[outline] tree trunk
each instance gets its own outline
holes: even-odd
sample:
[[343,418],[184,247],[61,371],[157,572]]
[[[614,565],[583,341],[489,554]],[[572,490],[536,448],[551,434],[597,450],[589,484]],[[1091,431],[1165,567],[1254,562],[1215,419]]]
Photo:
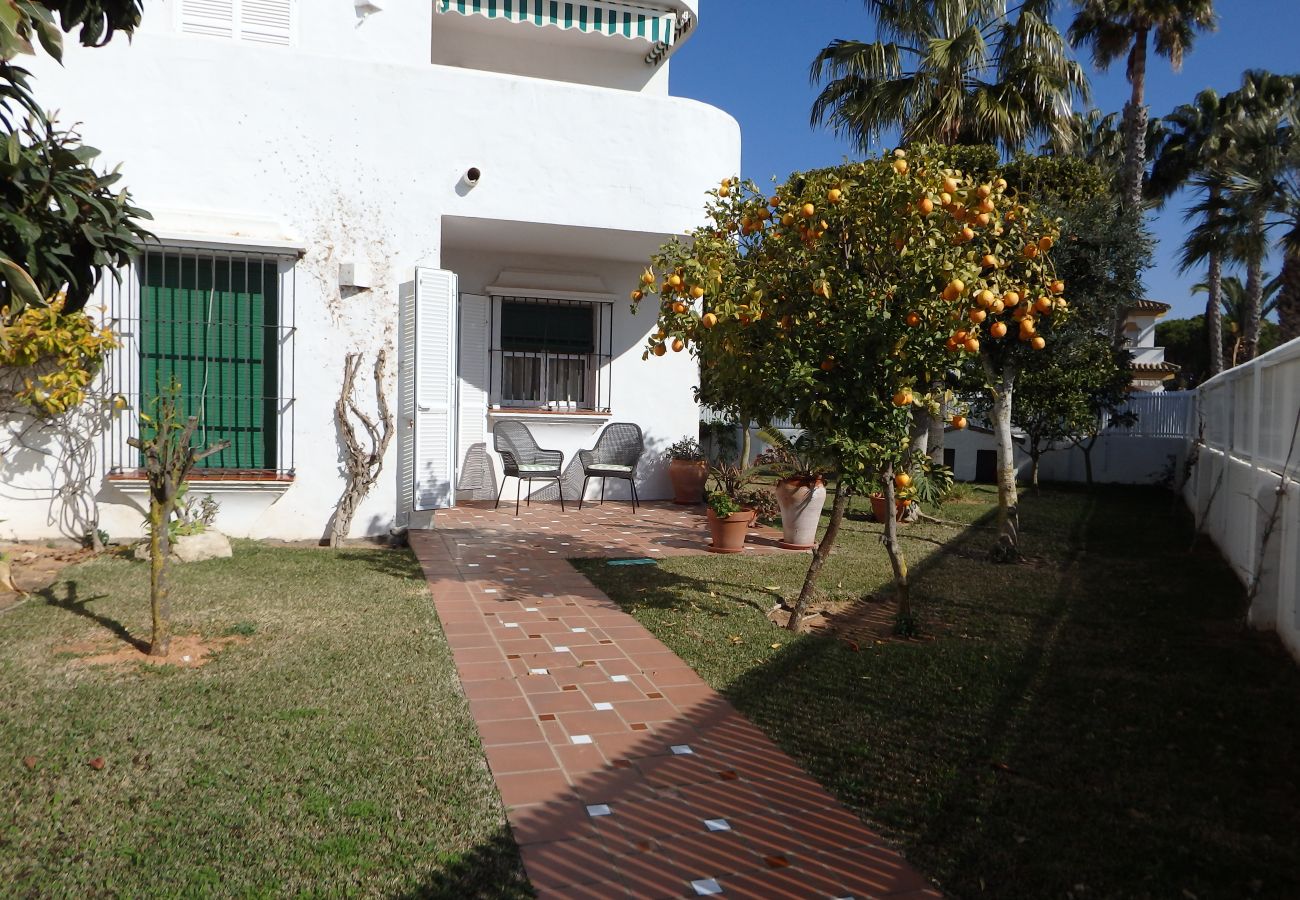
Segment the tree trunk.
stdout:
[[1035,494],[1038,494],[1039,484],[1039,462],[1042,454],[1035,442],[1030,444],[1031,470],[1031,485]]
[[[374,370],[374,380],[378,421],[369,416],[355,401],[354,384],[361,362],[361,353],[351,353],[345,359],[345,372],[340,394],[335,405],[335,420],[341,439],[346,479],[345,488],[332,517],[328,542],[331,548],[340,548],[346,538],[357,508],[373,488],[382,470],[383,461],[393,433],[394,420],[383,392],[387,353],[386,349],[381,349],[377,355]],[[363,445],[352,423],[352,416],[360,421],[366,432],[370,445]]]
[[[1247,362],[1254,359],[1257,354],[1260,325],[1263,288],[1263,256],[1253,253],[1247,261],[1245,308],[1242,313],[1242,331],[1241,362]],[[1264,226],[1262,208],[1252,214],[1252,229],[1261,234]]]
[[814,551],[800,594],[791,612],[787,628],[797,633],[804,631],[802,620],[814,594],[817,577],[826,559],[830,554],[846,511],[849,497],[842,484],[837,486],[827,529]]
[[929,454],[929,444],[931,439],[933,418],[924,410],[919,407],[912,407],[912,422],[910,432],[909,449],[914,460]]
[[[1222,276],[1222,261],[1220,252],[1213,248],[1208,255],[1206,324],[1209,347],[1209,375],[1213,377],[1223,371],[1223,342],[1221,292]],[[1221,197],[1221,190],[1217,186],[1210,189],[1210,216],[1212,221],[1217,220],[1221,214],[1218,208]]]
[[741,437],[740,464],[742,470],[750,464],[752,449],[752,440],[750,428],[750,420],[746,419],[741,426],[742,433]]
[[937,379],[931,382],[931,391],[939,396],[939,417],[930,417],[930,431],[928,441],[928,453],[933,463],[937,465],[943,464],[944,457],[945,427],[947,416],[947,405],[943,395],[947,385],[943,379]]
[[1084,457],[1085,475],[1085,483],[1088,488],[1092,488],[1094,484],[1094,479],[1091,453],[1094,447],[1094,441],[1090,440],[1086,444],[1082,443],[1077,445],[1080,449]]
[[[1247,363],[1256,358],[1260,344],[1260,309],[1264,296],[1264,259],[1257,255],[1252,255],[1245,265],[1245,307],[1242,313],[1242,362]],[[1255,217],[1261,230],[1264,226],[1261,213],[1256,213]]]
[[991,358],[984,357],[983,361],[993,394],[992,414],[997,456],[997,478],[999,502],[998,517],[999,538],[991,556],[996,561],[1004,562],[1017,561],[1021,556],[1019,546],[1018,497],[1011,425],[1011,415],[1016,371],[1012,364],[1006,363],[999,378],[994,374]]
[[171,502],[151,495],[150,506],[150,594],[152,629],[149,656],[167,657],[170,644],[170,616],[167,581],[168,555],[170,551],[169,527]]
[[893,570],[895,590],[898,601],[898,611],[896,629],[901,634],[912,634],[916,630],[911,606],[907,564],[898,539],[898,527],[893,465],[887,465],[882,473],[886,509],[887,513],[884,524],[884,545]]
[[1281,272],[1281,285],[1278,297],[1278,309],[1281,341],[1285,342],[1300,337],[1300,251],[1287,251],[1284,256]]
[[1131,86],[1131,96],[1124,109],[1125,147],[1125,159],[1122,186],[1122,198],[1127,208],[1133,212],[1141,209],[1146,146],[1145,142],[1148,112],[1145,102],[1145,80],[1148,34],[1147,30],[1141,29],[1135,34],[1131,51],[1128,58],[1127,76]]

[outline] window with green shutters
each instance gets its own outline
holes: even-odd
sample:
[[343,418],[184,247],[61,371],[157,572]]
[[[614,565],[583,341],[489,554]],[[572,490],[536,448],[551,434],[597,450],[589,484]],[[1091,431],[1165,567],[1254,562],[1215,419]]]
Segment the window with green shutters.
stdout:
[[233,252],[184,250],[179,252],[145,252],[138,262],[139,305],[139,408],[148,414],[159,391],[175,379],[179,384],[186,414],[199,416],[201,424],[194,443],[205,446],[228,439],[230,448],[201,460],[198,466],[209,469],[246,470],[278,470],[279,466],[279,355],[281,307],[279,266],[275,258]]

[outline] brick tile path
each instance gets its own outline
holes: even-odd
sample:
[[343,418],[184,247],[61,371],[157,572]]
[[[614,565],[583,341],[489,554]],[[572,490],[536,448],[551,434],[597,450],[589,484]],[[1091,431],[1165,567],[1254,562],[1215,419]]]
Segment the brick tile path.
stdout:
[[[411,542],[426,575],[528,875],[541,898],[659,898],[709,896],[760,898],[940,897],[928,883],[645,629],[565,562],[573,557],[649,558],[702,551],[709,537],[698,509],[646,503],[636,516],[624,502],[561,512],[557,504],[535,503],[520,516],[479,503],[437,513],[436,530],[411,533]],[[766,529],[751,532],[751,552],[771,552],[779,535]]]

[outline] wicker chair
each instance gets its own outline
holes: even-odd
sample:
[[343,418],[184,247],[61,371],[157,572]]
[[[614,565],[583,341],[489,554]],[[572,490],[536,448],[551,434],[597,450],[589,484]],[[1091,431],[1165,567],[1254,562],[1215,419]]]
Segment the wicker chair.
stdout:
[[634,423],[611,423],[599,434],[595,447],[589,450],[580,450],[578,455],[584,472],[583,488],[579,498],[579,509],[581,509],[588,480],[593,477],[601,477],[601,503],[604,499],[605,479],[612,477],[629,481],[634,509],[639,508],[635,480],[635,470],[644,449],[642,430]]
[[494,508],[498,508],[505,484],[505,477],[515,477],[517,481],[516,515],[519,514],[521,489],[524,481],[529,483],[531,496],[531,483],[534,478],[556,481],[562,509],[564,509],[562,472],[563,452],[540,448],[526,425],[516,421],[500,421],[493,427],[494,449],[502,458],[504,474]]

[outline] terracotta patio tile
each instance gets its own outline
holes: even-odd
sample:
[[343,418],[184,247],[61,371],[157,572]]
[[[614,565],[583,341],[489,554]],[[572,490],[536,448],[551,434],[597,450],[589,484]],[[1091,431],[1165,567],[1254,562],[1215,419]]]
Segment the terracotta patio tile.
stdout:
[[594,735],[625,733],[628,729],[626,724],[615,711],[600,711],[592,709],[589,702],[586,707],[579,711],[559,713],[559,720],[569,733],[582,733]]
[[602,772],[608,764],[597,743],[586,745],[557,745],[553,747],[553,754],[559,761],[562,768],[576,785],[592,774]]
[[582,685],[582,690],[591,702],[611,702],[617,704],[616,709],[622,710],[622,704],[639,701],[644,697],[644,693],[635,685],[629,682],[623,683],[610,682],[602,675],[599,680],[588,681]]
[[825,867],[830,877],[842,885],[846,893],[876,896],[915,892],[929,888],[925,880],[893,850],[876,845],[844,848],[834,852],[810,853],[811,860]]
[[680,715],[672,704],[664,700],[646,700],[633,700],[619,703],[616,707],[619,714],[629,721],[652,722],[665,722],[674,720]]
[[570,691],[562,691],[530,695],[529,700],[534,710],[538,713],[552,713],[556,714],[591,710],[591,703],[580,690]]
[[518,683],[513,680],[492,680],[488,681],[472,681],[461,686],[466,697],[471,701],[478,700],[518,698],[523,696]]
[[478,726],[484,747],[513,744],[543,741],[543,734],[537,722],[529,718],[479,722]]
[[697,830],[684,836],[671,837],[663,839],[665,850],[683,870],[692,874],[692,878],[725,876],[765,868],[761,857],[755,854],[741,838],[731,831],[706,831],[701,823],[696,822]]
[[552,752],[551,744],[544,742],[490,746],[485,748],[489,764],[494,774],[511,774],[555,769],[557,765],[556,754]]
[[508,806],[531,804],[562,800],[572,797],[569,783],[563,772],[557,768],[549,771],[532,772],[496,775],[495,778],[504,803]]
[[617,874],[612,861],[602,842],[596,839],[578,839],[565,841],[532,844],[519,848],[529,880],[539,887],[556,888],[599,881],[616,881]]
[[622,883],[609,881],[602,881],[579,885],[575,885],[554,889],[543,887],[537,889],[537,897],[541,900],[622,900],[631,896]]
[[526,699],[521,696],[509,698],[495,698],[469,701],[470,711],[477,722],[494,721],[506,719],[517,719],[530,717],[533,712]]
[[557,801],[512,807],[506,812],[513,837],[519,845],[578,839],[594,839],[598,836],[583,803],[571,800],[562,802]]

